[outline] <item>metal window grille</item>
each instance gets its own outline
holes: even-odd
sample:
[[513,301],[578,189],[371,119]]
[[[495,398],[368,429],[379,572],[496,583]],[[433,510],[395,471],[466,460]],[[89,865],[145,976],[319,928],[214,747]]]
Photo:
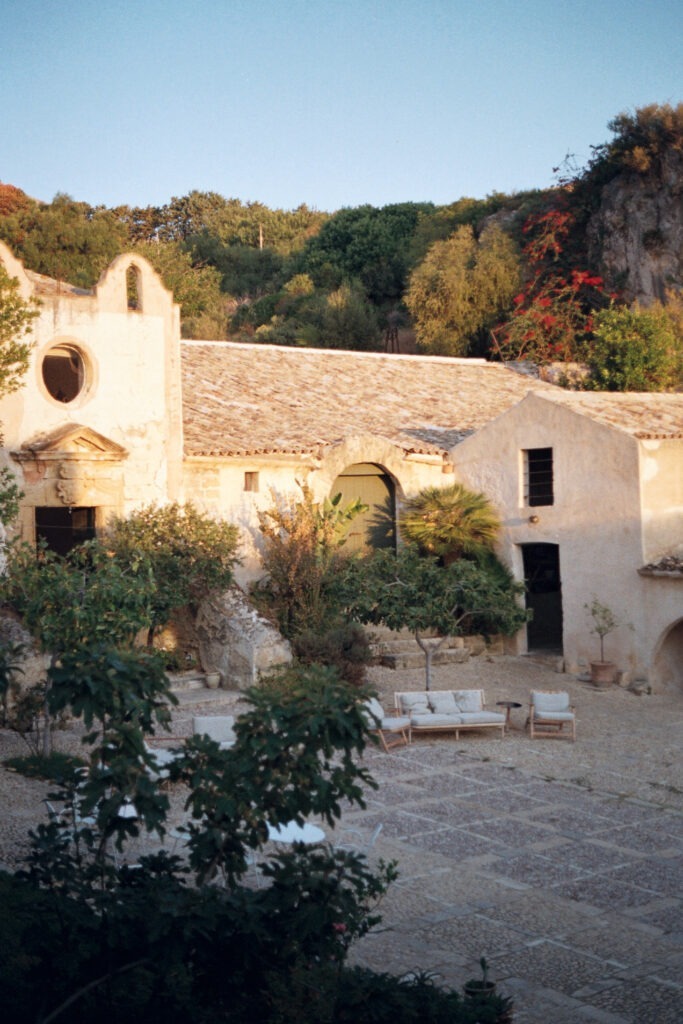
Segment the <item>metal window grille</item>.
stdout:
[[525,467],[524,496],[525,504],[532,507],[539,506],[548,506],[554,504],[553,476],[553,448],[539,448],[525,450]]

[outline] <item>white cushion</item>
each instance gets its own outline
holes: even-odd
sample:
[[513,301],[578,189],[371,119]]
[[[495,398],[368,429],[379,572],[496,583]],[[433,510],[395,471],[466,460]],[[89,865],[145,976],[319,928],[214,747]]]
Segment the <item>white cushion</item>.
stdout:
[[442,714],[457,714],[459,709],[452,692],[448,691],[442,692],[430,692],[428,699],[429,705],[434,712]]
[[380,723],[385,716],[384,710],[378,699],[373,697],[364,702],[364,710],[368,714],[365,716],[369,719],[368,723],[371,728],[376,727],[376,723]]
[[463,691],[454,691],[454,698],[460,711],[465,712],[478,712],[482,710],[481,697],[481,691],[475,690],[467,690]]
[[449,715],[445,714],[430,713],[428,714],[411,714],[411,724],[415,727],[453,726],[461,724],[462,716],[458,714]]
[[463,712],[461,716],[463,724],[501,724],[505,722],[505,715],[496,712],[482,711],[476,712]]
[[400,695],[400,701],[401,709],[404,714],[428,714],[430,711],[426,693],[405,693]]
[[535,710],[534,715],[534,721],[542,722],[545,721],[553,722],[568,721],[573,721],[575,717],[573,713],[568,711],[548,712]]
[[546,714],[552,712],[569,712],[569,695],[565,692],[546,692],[532,691],[531,698],[535,709],[537,713],[541,712]]
[[381,722],[381,728],[385,731],[397,732],[410,727],[411,721],[409,717],[397,716],[389,716],[383,718]]

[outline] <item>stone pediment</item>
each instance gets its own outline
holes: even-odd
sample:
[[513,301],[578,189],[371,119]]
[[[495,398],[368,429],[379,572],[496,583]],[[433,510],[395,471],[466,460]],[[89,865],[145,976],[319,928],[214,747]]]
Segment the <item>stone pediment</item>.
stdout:
[[78,424],[68,424],[32,441],[24,443],[20,450],[13,452],[12,457],[20,461],[31,460],[73,460],[77,459],[86,460],[121,461],[127,457],[128,452],[123,446],[88,427]]

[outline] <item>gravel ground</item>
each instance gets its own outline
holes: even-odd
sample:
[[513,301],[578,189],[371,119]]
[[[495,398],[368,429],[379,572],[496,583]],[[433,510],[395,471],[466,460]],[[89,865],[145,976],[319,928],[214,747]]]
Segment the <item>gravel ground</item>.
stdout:
[[[512,711],[512,727],[504,741],[486,732],[462,733],[458,742],[446,734],[417,738],[416,743],[437,743],[490,760],[530,771],[542,779],[564,780],[601,793],[643,800],[683,812],[683,766],[680,755],[683,732],[683,693],[639,696],[617,686],[601,691],[579,678],[554,671],[552,667],[526,658],[483,653],[463,664],[433,667],[433,689],[483,688],[489,708],[502,699],[518,700],[524,706]],[[28,752],[20,737],[0,729],[0,864],[13,865],[24,846],[27,828],[42,818],[46,785],[7,771],[2,764],[7,758]],[[530,740],[524,728],[530,689],[567,689],[577,712],[577,741],[575,745],[563,739]],[[190,734],[192,714],[238,712],[243,705],[237,691],[191,690],[179,693],[181,705],[174,713],[173,733],[180,736]],[[396,670],[376,666],[369,670],[368,678],[387,709],[392,707],[394,691],[425,689],[422,669]],[[55,748],[78,751],[80,734],[76,729],[56,733]]]
[[[370,748],[364,758],[380,788],[367,791],[367,808],[346,807],[340,827],[369,840],[378,824],[383,827],[370,856],[398,861],[399,878],[382,902],[383,925],[352,948],[352,961],[396,974],[421,968],[434,971],[442,982],[458,987],[476,972],[480,955],[485,955],[501,991],[515,998],[515,1024],[678,1024],[683,1018],[683,772],[680,755],[683,732],[683,692],[640,696],[615,686],[604,690],[529,659],[483,653],[464,664],[434,668],[433,688],[483,688],[490,708],[499,700],[519,700],[506,737],[480,732],[424,735],[388,754]],[[27,829],[44,817],[45,785],[12,773],[0,765],[0,865],[13,868],[25,850]],[[577,712],[577,742],[555,737],[531,740],[524,728],[531,689],[568,689]],[[189,734],[193,713],[239,713],[241,701],[237,692],[190,690],[179,694],[180,705],[174,712],[173,733],[178,736]],[[424,671],[373,667],[369,678],[389,709],[395,691],[424,689]],[[25,750],[18,736],[0,730],[0,760]],[[75,729],[57,735],[57,749],[79,749],[79,734]],[[173,824],[181,820],[183,792],[171,792]]]

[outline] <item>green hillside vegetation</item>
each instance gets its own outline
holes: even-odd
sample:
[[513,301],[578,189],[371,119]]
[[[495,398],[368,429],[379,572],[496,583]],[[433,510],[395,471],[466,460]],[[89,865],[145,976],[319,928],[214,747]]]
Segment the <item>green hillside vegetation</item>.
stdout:
[[[14,185],[0,185],[0,236],[29,269],[85,288],[92,287],[112,259],[122,251],[137,250],[153,264],[180,304],[183,337],[258,341],[272,344],[377,350],[400,343],[402,351],[506,359],[591,362],[596,317],[609,307],[626,305],[626,299],[605,285],[599,266],[589,266],[586,227],[606,185],[621,174],[651,176],[660,173],[667,154],[683,151],[683,105],[652,105],[618,115],[608,126],[613,139],[595,147],[588,165],[564,175],[553,189],[509,195],[495,193],[483,199],[461,198],[448,205],[412,201],[378,208],[368,205],[326,213],[302,207],[282,210],[196,190],[161,207],[93,207],[60,193],[48,204],[31,199]],[[681,322],[664,308],[657,320],[667,336],[656,343],[667,350],[662,380],[649,364],[647,378],[664,389],[680,384]],[[635,331],[635,356],[629,338],[644,310],[635,309],[629,322],[622,318],[620,339],[630,361],[642,350],[642,332]],[[606,386],[599,367],[589,386]],[[682,282],[673,280],[670,298],[676,299]],[[651,321],[642,329],[651,337]],[[670,352],[672,331],[676,352]]]

